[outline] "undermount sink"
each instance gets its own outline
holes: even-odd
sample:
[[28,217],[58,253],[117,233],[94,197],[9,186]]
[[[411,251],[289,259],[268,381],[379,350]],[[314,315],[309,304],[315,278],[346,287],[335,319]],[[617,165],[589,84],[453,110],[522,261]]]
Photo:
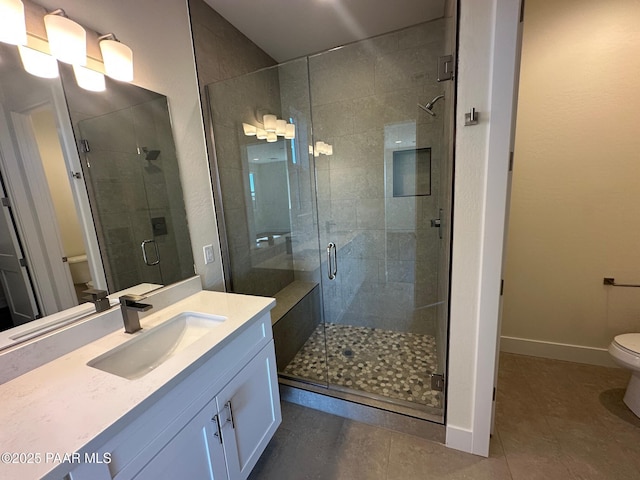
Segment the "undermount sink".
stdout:
[[214,329],[227,319],[226,317],[192,312],[184,312],[153,328],[138,334],[135,338],[89,361],[86,365],[129,379],[135,379],[145,375]]

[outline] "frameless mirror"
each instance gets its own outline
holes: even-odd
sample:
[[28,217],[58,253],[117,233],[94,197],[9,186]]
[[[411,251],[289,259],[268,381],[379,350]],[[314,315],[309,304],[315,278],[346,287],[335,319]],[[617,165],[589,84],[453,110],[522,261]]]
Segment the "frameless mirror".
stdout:
[[193,275],[193,259],[166,97],[135,86],[106,79],[106,91],[90,92],[78,88],[70,66],[59,64],[61,78],[46,79],[33,76],[23,69],[16,47],[0,43],[0,195],[3,201],[0,222],[0,330],[6,330],[75,306],[85,301],[83,291],[92,288],[115,292],[142,283],[158,286],[175,282]]

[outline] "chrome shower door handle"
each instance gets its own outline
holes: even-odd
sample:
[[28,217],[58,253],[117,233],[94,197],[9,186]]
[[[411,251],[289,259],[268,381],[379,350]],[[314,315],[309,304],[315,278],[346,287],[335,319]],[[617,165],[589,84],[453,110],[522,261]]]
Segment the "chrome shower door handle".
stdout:
[[[160,262],[160,257],[159,250],[157,244],[154,239],[147,239],[149,240],[145,240],[141,243],[141,247],[144,261],[147,266],[154,266],[159,264]],[[155,261],[150,263],[148,260],[146,250],[146,244],[148,244],[149,243],[153,243],[155,251],[156,256],[156,260]]]
[[[337,274],[337,252],[335,243],[330,242],[327,247],[327,269],[329,281],[335,279]],[[333,256],[333,262],[331,261]]]

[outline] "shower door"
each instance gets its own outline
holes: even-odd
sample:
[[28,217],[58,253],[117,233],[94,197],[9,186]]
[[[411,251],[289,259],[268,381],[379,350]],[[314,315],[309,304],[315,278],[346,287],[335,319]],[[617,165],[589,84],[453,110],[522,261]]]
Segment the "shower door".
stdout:
[[[436,79],[437,57],[444,54],[444,18],[418,27],[380,37],[310,57],[309,64],[320,246],[323,250],[322,278],[327,371],[327,382],[331,388],[441,415],[443,402],[440,375],[444,373],[447,323],[449,237],[448,233],[451,189],[451,163],[446,131],[453,103],[451,83],[438,83]],[[417,106],[443,93],[443,98],[433,104],[432,115]]]
[[82,149],[82,165],[104,265],[109,291],[118,291],[140,283],[170,284],[192,275],[193,265],[181,187],[166,98],[150,92],[145,95],[157,98],[79,121],[76,127]]

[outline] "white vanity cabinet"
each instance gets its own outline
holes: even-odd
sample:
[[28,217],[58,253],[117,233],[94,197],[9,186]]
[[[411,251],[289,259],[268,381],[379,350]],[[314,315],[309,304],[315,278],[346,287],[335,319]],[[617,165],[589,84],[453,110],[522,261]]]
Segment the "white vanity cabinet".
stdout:
[[138,480],[181,479],[209,479],[213,480],[230,479],[246,479],[280,423],[277,389],[277,379],[271,373],[276,362],[271,342],[212,400],[175,436],[162,449],[134,478]]
[[270,317],[268,313],[255,320],[186,378],[166,390],[155,404],[131,415],[132,419],[99,448],[94,449],[101,458],[106,454],[112,460],[107,464],[80,465],[68,473],[70,480],[158,480],[188,479],[243,480],[247,478],[281,421],[274,346],[272,338]]

